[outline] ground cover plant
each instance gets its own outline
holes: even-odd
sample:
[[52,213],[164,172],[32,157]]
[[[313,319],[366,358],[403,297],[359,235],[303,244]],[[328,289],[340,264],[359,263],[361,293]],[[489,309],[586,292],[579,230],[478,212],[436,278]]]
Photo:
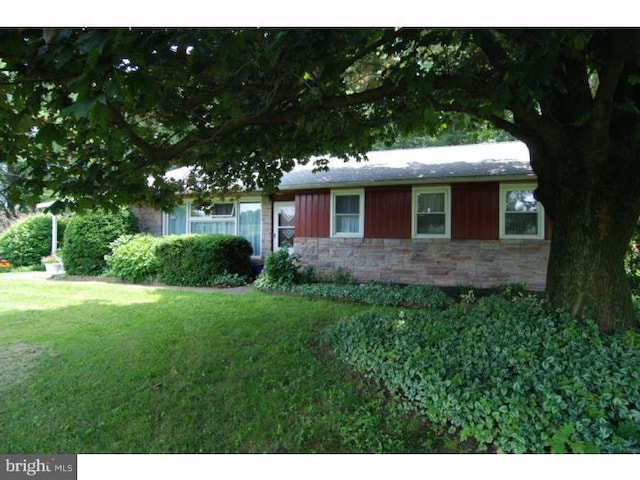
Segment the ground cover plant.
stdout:
[[407,410],[426,415],[433,422],[458,435],[461,441],[471,438],[478,442],[479,449],[493,449],[504,452],[640,452],[640,336],[636,331],[602,337],[592,322],[580,322],[563,312],[551,310],[537,297],[517,295],[514,299],[497,296],[480,299],[478,303],[466,302],[446,310],[399,310],[388,312],[369,312],[357,315],[331,328],[327,338],[336,356],[366,376],[382,383]]
[[372,309],[357,305],[252,292],[240,296],[117,284],[23,279],[22,274],[11,273],[0,275],[0,373],[0,452],[127,452],[150,453],[209,452],[359,452],[448,451],[459,448],[442,437],[433,436],[417,416],[408,417],[389,403],[381,388],[367,383],[327,354],[318,340],[324,329],[341,317]]

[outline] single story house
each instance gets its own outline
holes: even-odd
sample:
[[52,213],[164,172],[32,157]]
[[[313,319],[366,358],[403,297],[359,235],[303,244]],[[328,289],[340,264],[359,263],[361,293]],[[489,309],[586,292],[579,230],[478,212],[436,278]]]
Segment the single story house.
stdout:
[[[480,288],[525,281],[529,289],[544,290],[551,230],[542,205],[533,198],[536,178],[530,167],[528,149],[521,141],[471,145],[407,149],[371,152],[365,162],[345,162],[340,159],[330,159],[327,171],[314,172],[312,165],[300,166],[283,175],[277,195],[264,195],[260,192],[245,192],[220,201],[208,213],[187,201],[166,215],[144,207],[133,207],[143,229],[157,235],[192,233],[229,233],[246,237],[253,245],[255,262],[260,263],[272,251],[285,244],[299,255],[303,265],[312,267],[318,274],[327,274],[341,266],[358,280],[444,286],[472,285]],[[171,175],[182,175],[185,170],[176,170]]]

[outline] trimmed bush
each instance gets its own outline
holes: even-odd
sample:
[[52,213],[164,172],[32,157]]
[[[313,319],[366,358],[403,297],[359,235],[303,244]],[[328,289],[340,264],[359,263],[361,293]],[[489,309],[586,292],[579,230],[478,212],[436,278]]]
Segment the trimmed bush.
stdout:
[[335,355],[372,379],[382,382],[407,409],[459,435],[461,440],[475,439],[481,449],[494,448],[501,452],[640,452],[640,335],[636,332],[626,332],[606,337],[600,336],[594,322],[576,320],[566,313],[552,310],[534,296],[526,296],[510,300],[496,296],[480,299],[477,305],[460,304],[448,310],[379,312],[374,311],[347,319],[330,330],[327,336]]
[[278,250],[269,254],[265,260],[264,268],[261,274],[261,278],[258,284],[278,286],[291,286],[299,281],[299,275],[300,263],[298,255],[290,255],[286,246]]
[[[52,226],[52,216],[44,214],[34,214],[19,219],[0,235],[0,258],[4,258],[15,266],[30,266],[40,264],[41,257],[51,254]],[[58,236],[60,242],[64,232],[64,222],[58,222]]]
[[211,286],[216,285],[216,278],[234,274],[246,278],[251,274],[251,266],[250,257],[253,251],[250,243],[245,238],[227,235],[181,235],[179,236],[165,237],[156,250],[159,265],[158,279],[162,282],[170,285],[187,286]]
[[105,257],[111,253],[110,244],[119,237],[123,235],[137,233],[138,229],[136,219],[131,211],[124,208],[117,212],[109,212],[101,210],[88,213],[76,214],[69,220],[65,234],[65,240],[62,252],[62,257],[66,273],[73,275],[101,275],[107,267]]
[[155,279],[158,275],[160,264],[157,258],[156,251],[157,247],[162,241],[162,239],[148,234],[138,234],[134,235],[124,235],[119,237],[110,244],[111,253],[105,257],[107,268],[107,274],[123,280],[134,282],[138,282]]

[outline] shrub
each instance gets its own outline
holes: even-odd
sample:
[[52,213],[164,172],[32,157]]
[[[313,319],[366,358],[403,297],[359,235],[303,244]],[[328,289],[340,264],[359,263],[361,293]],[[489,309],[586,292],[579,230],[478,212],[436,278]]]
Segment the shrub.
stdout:
[[[44,214],[33,214],[22,218],[15,222],[5,231],[0,236],[0,256],[15,266],[24,266],[39,265],[41,257],[48,255],[51,251],[52,229],[52,216]],[[59,242],[61,241],[64,230],[64,223],[60,221],[58,229]]]
[[332,272],[331,272],[328,278],[328,283],[343,285],[353,284],[357,283],[351,272],[343,267],[339,266]]
[[124,208],[116,212],[109,212],[101,210],[88,213],[76,214],[69,220],[65,234],[65,240],[62,252],[62,257],[66,272],[71,275],[101,275],[107,267],[105,257],[111,252],[110,244],[119,237],[126,234],[132,234],[138,231],[136,219],[131,211]]
[[119,237],[110,244],[111,253],[105,257],[107,269],[107,274],[126,281],[135,282],[154,279],[158,274],[160,264],[157,258],[156,249],[162,240],[161,238],[152,236],[148,234],[137,234],[135,235],[124,235]]
[[258,285],[286,286],[291,286],[299,281],[301,264],[300,266],[299,256],[294,254],[289,254],[288,248],[285,246],[268,255],[265,261],[264,267],[259,280]]
[[215,278],[222,275],[235,274],[247,278],[251,272],[251,266],[250,257],[252,253],[252,246],[245,238],[227,235],[181,235],[179,236],[165,237],[156,250],[160,265],[158,273],[159,280],[170,285],[191,286],[210,286],[215,285]]

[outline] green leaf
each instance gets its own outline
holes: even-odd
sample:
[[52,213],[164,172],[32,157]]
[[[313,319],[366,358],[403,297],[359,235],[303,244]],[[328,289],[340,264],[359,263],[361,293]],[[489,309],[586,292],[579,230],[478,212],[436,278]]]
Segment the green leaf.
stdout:
[[88,98],[80,100],[61,110],[61,115],[64,117],[73,116],[77,120],[87,118],[90,112],[94,107],[98,100],[97,96],[93,98]]

